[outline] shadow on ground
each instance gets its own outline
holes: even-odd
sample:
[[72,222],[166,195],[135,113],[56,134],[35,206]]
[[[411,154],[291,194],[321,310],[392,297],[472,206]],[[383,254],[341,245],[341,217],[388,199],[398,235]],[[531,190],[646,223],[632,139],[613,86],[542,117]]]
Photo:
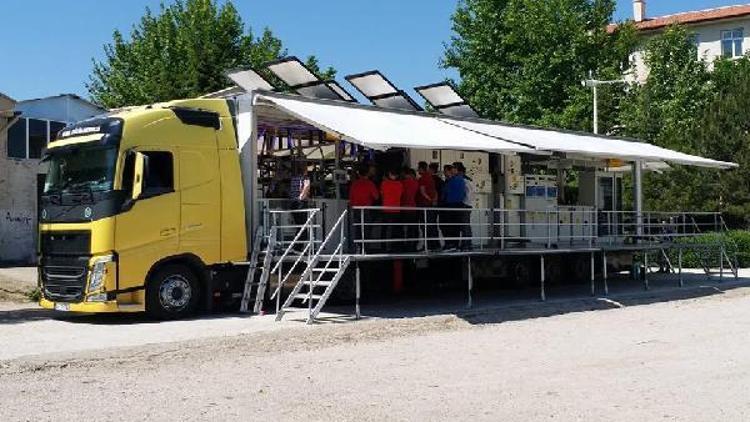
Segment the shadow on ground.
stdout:
[[[720,295],[730,290],[750,286],[750,278],[731,279],[725,277],[721,283],[718,276],[708,277],[702,274],[685,274],[685,287],[678,287],[676,277],[672,275],[652,275],[650,282],[650,290],[645,290],[642,283],[622,278],[613,278],[609,284],[609,295],[604,298],[602,282],[596,282],[597,296],[591,296],[589,283],[546,286],[547,301],[541,302],[538,288],[514,289],[502,289],[487,283],[480,283],[473,292],[471,309],[467,307],[468,292],[458,290],[414,293],[404,298],[385,297],[375,298],[364,297],[361,308],[363,318],[395,319],[447,315],[455,315],[471,324],[495,324],[505,322],[547,317],[576,312],[604,310]],[[114,325],[159,324],[142,313],[100,314],[75,314],[42,309],[30,304],[7,310],[0,310],[0,325],[15,324],[46,320],[54,320],[77,324]],[[354,321],[353,305],[325,307],[326,316],[319,319],[321,323],[348,323]],[[194,320],[206,320],[241,316],[235,312],[197,316]],[[289,313],[284,320],[305,321],[301,313]],[[266,305],[268,312],[273,312],[274,303]]]
[[[643,283],[620,276],[609,281],[609,294],[604,296],[602,282],[596,282],[596,296],[591,296],[589,283],[547,286],[547,301],[541,301],[539,289],[505,289],[479,288],[473,292],[471,309],[468,305],[468,293],[456,291],[449,293],[434,294],[429,297],[414,297],[386,304],[379,301],[363,302],[361,315],[365,318],[384,318],[391,319],[423,317],[452,314],[472,324],[493,324],[505,322],[548,317],[570,313],[613,309],[721,295],[731,290],[750,286],[750,278],[725,278],[721,281],[718,276],[708,277],[702,274],[685,274],[683,287],[677,286],[677,278],[673,275],[658,274],[650,276],[649,289],[646,290]],[[343,307],[328,308],[328,312],[347,314],[353,313],[352,307]],[[325,322],[340,322],[352,319],[335,316],[320,319]]]

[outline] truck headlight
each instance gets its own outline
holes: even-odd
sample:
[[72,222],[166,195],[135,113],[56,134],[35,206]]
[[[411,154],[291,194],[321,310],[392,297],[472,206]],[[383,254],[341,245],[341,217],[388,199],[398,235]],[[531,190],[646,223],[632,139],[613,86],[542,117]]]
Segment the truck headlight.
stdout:
[[96,292],[102,289],[103,283],[106,277],[107,269],[107,264],[113,261],[113,255],[108,255],[96,258],[90,276],[88,292],[91,293]]

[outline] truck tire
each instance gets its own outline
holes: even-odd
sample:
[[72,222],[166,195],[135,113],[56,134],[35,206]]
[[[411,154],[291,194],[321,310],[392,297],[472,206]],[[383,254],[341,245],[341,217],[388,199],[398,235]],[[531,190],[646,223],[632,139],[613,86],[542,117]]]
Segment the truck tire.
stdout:
[[165,266],[159,269],[151,276],[146,289],[146,311],[150,317],[165,320],[183,318],[192,314],[196,311],[200,297],[198,278],[190,269],[182,265],[173,264]]

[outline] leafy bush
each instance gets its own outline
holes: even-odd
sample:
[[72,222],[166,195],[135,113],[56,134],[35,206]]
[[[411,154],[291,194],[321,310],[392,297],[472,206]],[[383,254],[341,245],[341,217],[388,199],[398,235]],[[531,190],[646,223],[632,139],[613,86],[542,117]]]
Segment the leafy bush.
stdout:
[[[701,268],[701,261],[708,263],[712,267],[718,266],[720,245],[723,241],[728,256],[733,259],[736,256],[739,268],[750,267],[750,231],[740,230],[732,230],[725,233],[710,233],[695,237],[683,239],[678,243],[691,244],[703,246],[702,248],[688,248],[683,250],[683,268]],[[674,265],[677,265],[677,251],[674,250],[670,252],[670,259]]]

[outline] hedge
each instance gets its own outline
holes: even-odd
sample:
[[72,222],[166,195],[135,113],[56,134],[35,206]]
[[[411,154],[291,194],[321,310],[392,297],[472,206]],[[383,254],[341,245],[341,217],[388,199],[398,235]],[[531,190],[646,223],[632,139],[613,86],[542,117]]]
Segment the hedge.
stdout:
[[[727,254],[731,258],[736,257],[738,264],[740,268],[750,267],[750,231],[742,230],[733,230],[722,233],[709,233],[694,237],[687,238],[679,240],[677,243],[688,244],[695,244],[716,247],[694,249],[688,248],[683,250],[683,268],[701,268],[701,254],[703,257],[704,261],[708,262],[712,268],[717,267],[719,258],[719,245],[723,240]],[[677,250],[670,250],[670,259],[675,267],[677,264]]]

